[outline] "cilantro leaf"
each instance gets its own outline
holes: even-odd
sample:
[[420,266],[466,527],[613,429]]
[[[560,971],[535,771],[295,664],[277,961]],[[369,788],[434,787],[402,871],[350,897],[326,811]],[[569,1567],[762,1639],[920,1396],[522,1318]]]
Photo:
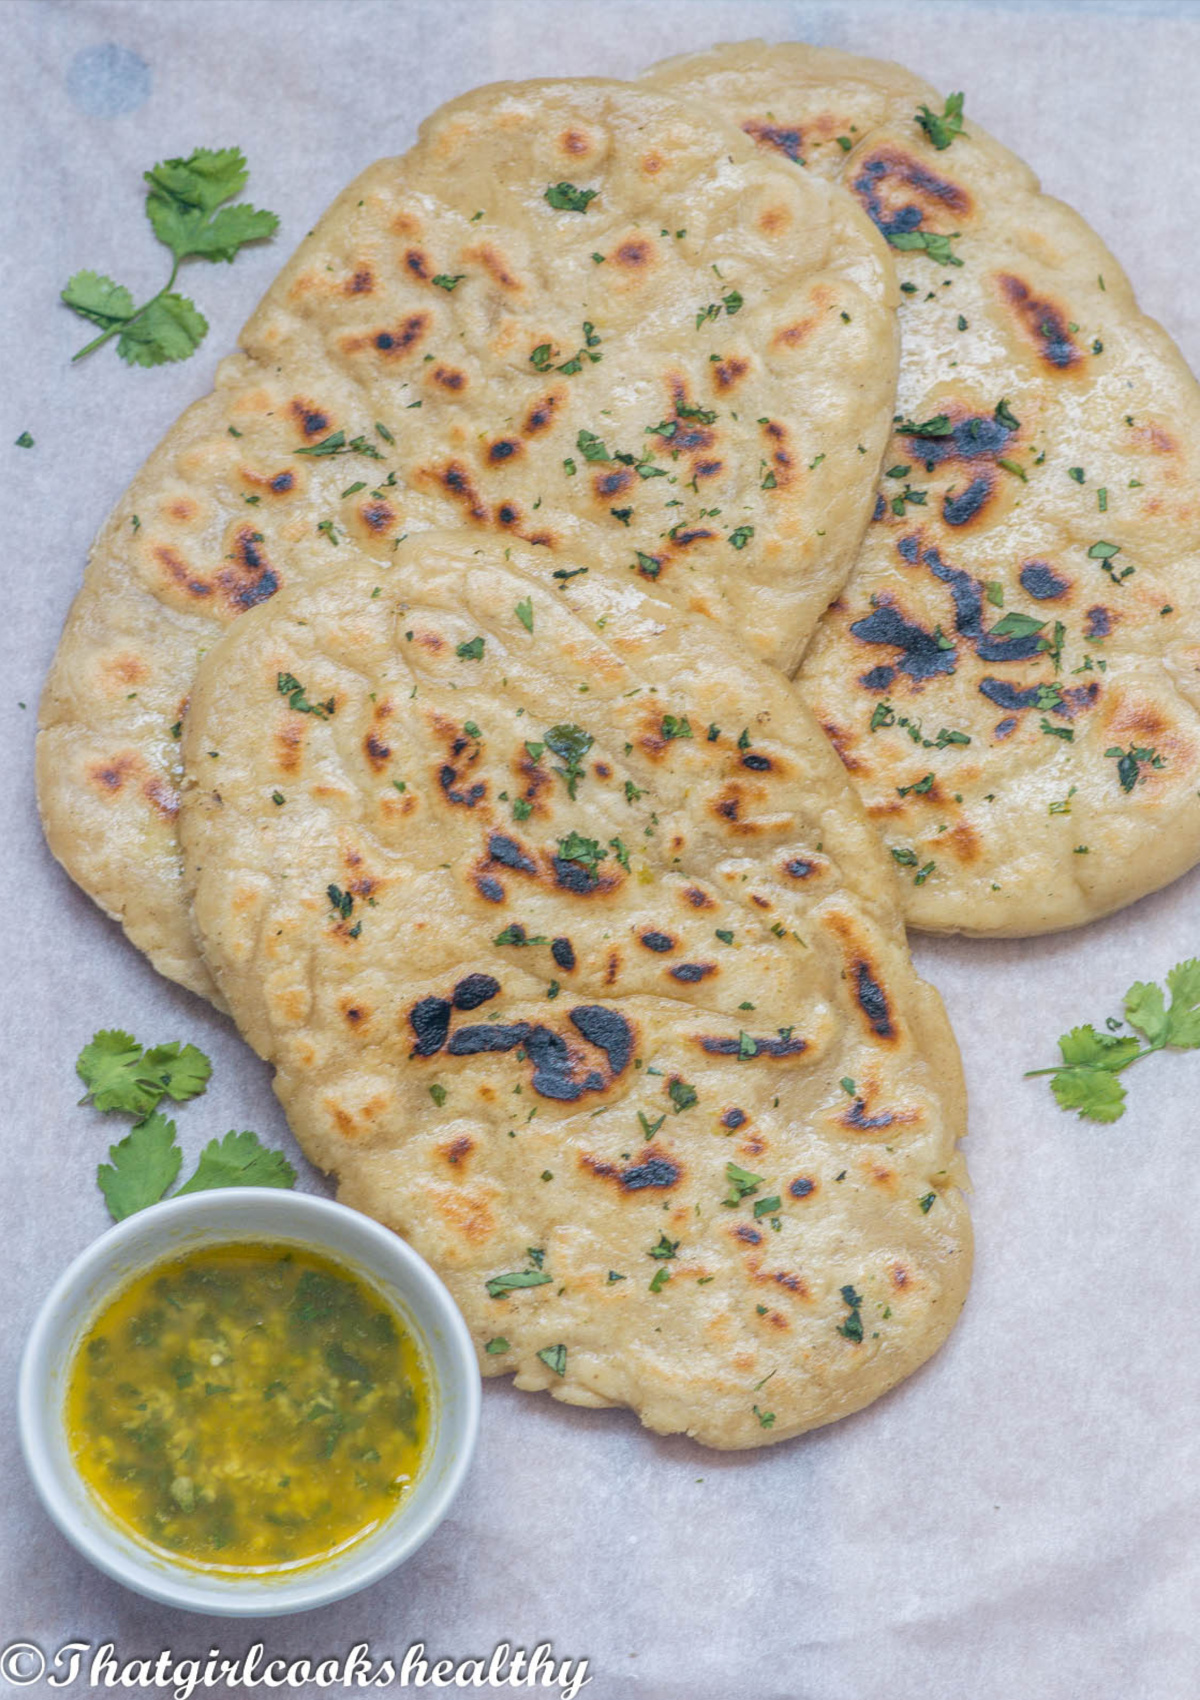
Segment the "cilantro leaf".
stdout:
[[988,637],[1024,637],[1040,631],[1047,624],[1045,620],[1037,620],[1028,615],[1018,611],[1009,611],[988,632]]
[[178,259],[192,256],[231,263],[242,246],[251,241],[268,239],[278,226],[278,216],[245,203],[221,209],[210,216],[198,208],[182,206],[176,201],[152,192],[147,198],[146,211],[156,235]]
[[1105,1070],[1080,1067],[1061,1070],[1053,1074],[1050,1085],[1059,1106],[1065,1110],[1076,1110],[1081,1117],[1102,1122],[1116,1121],[1124,1112],[1125,1088],[1113,1073]]
[[962,91],[948,95],[941,114],[936,114],[925,104],[920,105],[915,121],[938,151],[942,151],[949,147],[957,135],[963,134],[962,119],[964,96]]
[[1168,1029],[1165,1043],[1180,1048],[1194,1048],[1200,1045],[1200,994],[1200,960],[1190,959],[1175,966],[1167,975],[1167,984],[1172,994],[1168,1018]]
[[176,1123],[153,1111],[136,1125],[125,1138],[109,1149],[109,1164],[100,1164],[97,1170],[97,1180],[114,1221],[119,1221],[159,1201],[178,1174],[182,1155],[176,1141]]
[[484,1283],[490,1297],[500,1297],[510,1291],[538,1286],[550,1283],[553,1278],[550,1274],[536,1269],[504,1273],[494,1277]]
[[239,1132],[231,1130],[222,1140],[212,1139],[200,1154],[195,1172],[178,1190],[174,1196],[226,1187],[251,1186],[287,1189],[293,1187],[296,1177],[295,1170],[282,1152],[263,1146],[256,1133],[246,1130]]
[[98,1110],[122,1109],[136,1115],[143,1115],[153,1108],[162,1094],[154,1085],[138,1079],[138,1070],[143,1054],[142,1046],[130,1035],[120,1030],[101,1030],[95,1034],[91,1043],[82,1049],[76,1063],[77,1072],[87,1088],[84,1103],[90,1098]]
[[607,857],[607,851],[601,847],[597,840],[587,838],[572,829],[568,835],[558,840],[559,859],[573,862],[584,868],[589,874],[594,875],[598,864]]
[[249,174],[244,155],[238,147],[217,150],[198,148],[186,159],[175,158],[160,162],[144,174],[144,180],[151,185],[150,192],[205,212],[211,211],[244,188]]
[[89,270],[75,273],[61,293],[61,299],[78,314],[106,330],[133,317],[136,310],[133,299],[129,291],[106,276]]
[[915,421],[906,418],[896,423],[896,434],[904,436],[922,438],[941,438],[953,435],[953,425],[948,414],[939,414],[924,421]]
[[143,176],[149,186],[145,211],[157,236],[178,260],[194,255],[214,261],[231,261],[244,243],[271,237],[278,225],[277,216],[244,203],[231,207],[221,206],[243,188],[249,175],[241,149],[196,150],[188,158],[162,161]]
[[176,1102],[183,1102],[203,1092],[212,1073],[211,1060],[194,1045],[174,1042],[146,1050],[142,1067],[161,1082],[162,1092]]
[[600,191],[580,189],[568,181],[560,181],[545,188],[543,199],[554,209],[586,213],[589,204]]
[[918,230],[887,232],[887,241],[895,248],[901,251],[924,251],[934,262],[947,266],[962,267],[963,261],[951,250],[950,243],[958,237],[957,231],[948,235]]
[[145,1051],[131,1035],[118,1030],[104,1030],[95,1034],[91,1043],[82,1049],[75,1067],[88,1088],[87,1097],[102,1111],[118,1110],[138,1116],[146,1116],[166,1094],[179,1103],[203,1091],[211,1074],[211,1062],[197,1047],[174,1042]]
[[1141,1048],[1138,1040],[1131,1036],[1118,1036],[1100,1033],[1090,1023],[1073,1029],[1058,1041],[1064,1064],[1117,1071],[1132,1061]]
[[679,1114],[695,1106],[699,1099],[699,1095],[695,1087],[679,1078],[670,1080],[668,1087],[668,1094],[674,1107],[675,1113]]
[[763,1183],[763,1177],[758,1176],[731,1162],[725,1164],[725,1174],[730,1186],[730,1195],[721,1201],[726,1207],[735,1208],[743,1198],[754,1194]]
[[187,297],[172,292],[163,294],[147,304],[121,332],[117,347],[118,354],[126,363],[146,367],[184,360],[194,353],[207,333],[208,322]]
[[553,771],[564,779],[571,801],[575,800],[577,786],[584,773],[582,762],[594,743],[592,735],[576,724],[562,723],[548,729],[544,736],[544,742],[564,763],[564,767],[555,767]]
[[1125,995],[1125,1017],[1129,1024],[1145,1035],[1151,1045],[1159,1046],[1165,1043],[1169,1025],[1162,988],[1155,983],[1136,982]]

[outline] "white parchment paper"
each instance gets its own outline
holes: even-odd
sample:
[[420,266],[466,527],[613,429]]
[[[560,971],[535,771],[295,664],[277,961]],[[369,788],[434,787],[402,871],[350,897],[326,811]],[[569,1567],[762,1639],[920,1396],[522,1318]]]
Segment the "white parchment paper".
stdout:
[[[1132,1072],[1128,1115],[1107,1130],[1067,1118],[1022,1070],[1050,1061],[1061,1030],[1117,1011],[1124,987],[1200,950],[1199,874],[1103,924],[1045,941],[993,945],[917,942],[918,960],[946,997],[967,1064],[978,1271],[960,1328],[928,1368],[863,1414],[773,1451],[728,1457],[643,1434],[629,1415],[581,1413],[490,1383],[478,1461],[452,1516],[411,1563],[364,1595],[304,1618],[244,1624],[189,1618],[145,1603],[97,1574],[55,1533],[25,1480],[12,1423],[17,1358],[37,1306],[63,1266],[107,1224],[93,1169],[121,1128],[78,1106],[73,1057],[98,1026],[124,1025],[148,1042],[188,1037],[214,1056],[214,1084],[178,1117],[189,1158],[212,1135],[246,1125],[295,1151],[262,1067],[213,1011],[159,979],[51,862],[36,825],[31,756],[36,698],[91,539],[113,501],[175,415],[202,391],[280,261],[347,180],[374,157],[406,147],[422,115],[445,98],[494,77],[631,73],[662,54],[747,35],[798,37],[903,60],[944,88],[967,90],[967,108],[1091,219],[1134,276],[1143,300],[1200,368],[1196,201],[1200,193],[1200,11],[1193,4],[799,4],[687,0],[427,0],[11,0],[0,7],[4,155],[2,223],[0,752],[5,843],[0,911],[0,1198],[3,1210],[0,1645],[115,1642],[121,1657],[242,1652],[259,1638],[275,1656],[333,1658],[366,1640],[378,1659],[418,1642],[449,1658],[485,1657],[502,1641],[589,1660],[591,1700],[1185,1700],[1200,1693],[1198,1210],[1200,1057],[1162,1057]],[[132,371],[109,349],[73,370],[68,358],[87,336],[56,300],[71,272],[93,266],[149,293],[164,265],[143,218],[141,172],[160,157],[237,142],[248,151],[251,199],[282,214],[280,238],[227,267],[193,266],[185,283],[212,323],[202,351],[182,366]],[[8,1677],[2,1694],[43,1693]]]

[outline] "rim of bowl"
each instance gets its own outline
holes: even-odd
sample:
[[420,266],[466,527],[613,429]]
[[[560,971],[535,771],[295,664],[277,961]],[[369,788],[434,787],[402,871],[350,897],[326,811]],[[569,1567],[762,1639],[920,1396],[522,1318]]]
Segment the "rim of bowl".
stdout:
[[[331,1604],[374,1583],[411,1556],[445,1518],[472,1463],[480,1421],[481,1379],[472,1338],[450,1293],[433,1269],[398,1234],[353,1209],[317,1195],[268,1188],[224,1188],[171,1199],[127,1218],[93,1240],[59,1276],[38,1311],[22,1356],[18,1390],[18,1427],[25,1464],[42,1505],[65,1538],[103,1573],[147,1598],[188,1611],[224,1616],[275,1616]],[[87,1327],[107,1300],[149,1266],[196,1245],[238,1239],[288,1241],[354,1266],[402,1313],[416,1334],[433,1389],[437,1427],[412,1494],[375,1533],[343,1555],[279,1578],[222,1577],[172,1564],[121,1531],[87,1487],[74,1465],[66,1439],[63,1408],[66,1374]]]

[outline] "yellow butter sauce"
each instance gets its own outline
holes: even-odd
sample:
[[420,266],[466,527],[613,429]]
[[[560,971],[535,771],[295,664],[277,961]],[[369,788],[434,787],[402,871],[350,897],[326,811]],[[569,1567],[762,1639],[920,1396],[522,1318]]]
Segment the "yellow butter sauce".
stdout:
[[366,1537],[397,1509],[419,1473],[431,1431],[430,1382],[420,1351],[402,1318],[348,1268],[304,1249],[258,1242],[200,1248],[152,1267],[119,1292],[100,1312],[74,1355],[65,1403],[68,1435],[77,1468],[91,1492],[118,1525],[175,1560],[220,1571],[289,1569],[316,1562]]

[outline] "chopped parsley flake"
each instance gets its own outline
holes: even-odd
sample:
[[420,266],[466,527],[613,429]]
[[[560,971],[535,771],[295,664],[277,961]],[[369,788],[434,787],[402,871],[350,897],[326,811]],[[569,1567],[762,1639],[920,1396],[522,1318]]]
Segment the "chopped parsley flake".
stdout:
[[556,184],[548,186],[544,192],[544,199],[554,209],[585,213],[591,201],[596,198],[599,191],[582,189],[567,181],[561,181]]
[[934,113],[925,103],[921,105],[915,117],[915,121],[938,152],[947,149],[958,135],[963,133],[962,119],[964,96],[962,92],[955,92],[947,97],[941,114]]

